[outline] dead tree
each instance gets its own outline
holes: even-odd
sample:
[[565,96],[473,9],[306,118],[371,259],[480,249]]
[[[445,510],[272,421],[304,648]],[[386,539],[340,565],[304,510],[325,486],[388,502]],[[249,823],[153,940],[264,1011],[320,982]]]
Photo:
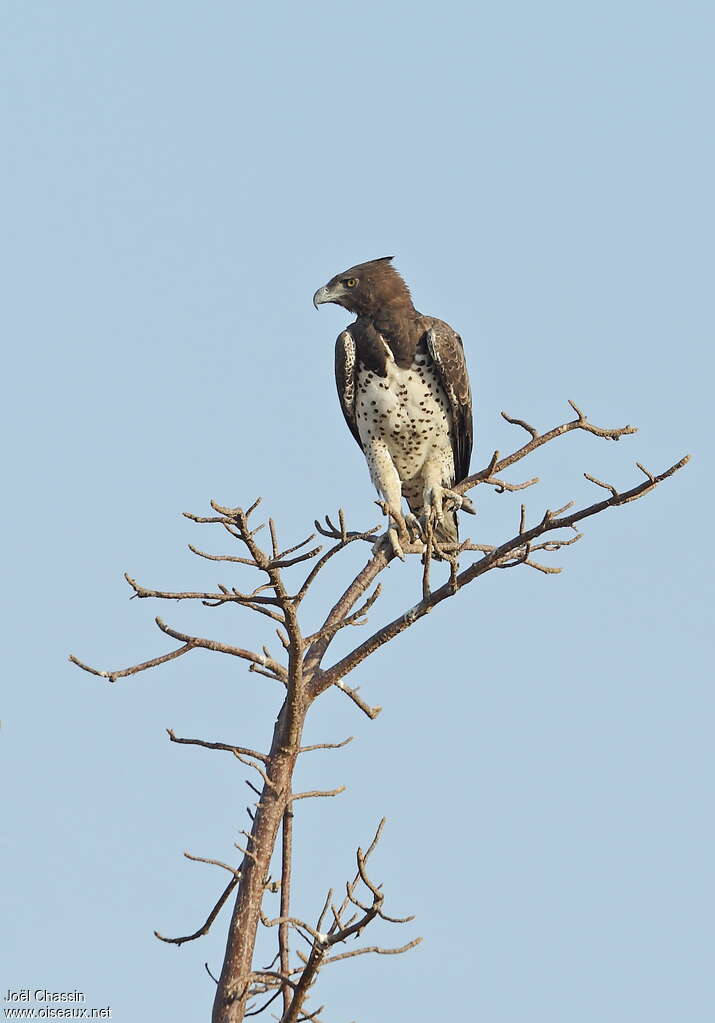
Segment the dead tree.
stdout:
[[[236,892],[223,966],[217,982],[212,1023],[235,1023],[271,1007],[282,1006],[281,1023],[319,1022],[322,1007],[309,1012],[307,1002],[320,970],[327,964],[366,953],[387,954],[406,952],[421,940],[417,937],[398,947],[361,946],[339,951],[348,937],[359,937],[376,918],[403,924],[412,918],[389,917],[383,908],[384,893],[368,872],[368,860],[380,837],[383,821],[365,852],[357,849],[355,877],[346,884],[344,898],[336,899],[331,889],[313,924],[291,915],[292,825],[297,800],[335,795],[342,790],[293,792],[292,781],[298,757],[315,749],[338,748],[346,743],[301,745],[306,715],[316,699],[335,685],[368,717],[375,719],[381,708],[370,706],[345,680],[366,658],[488,571],[526,566],[547,574],[561,571],[539,559],[581,539],[576,525],[586,519],[643,497],[686,464],[688,455],[657,476],[636,462],[643,479],[625,493],[585,472],[585,478],[608,493],[600,501],[573,511],[573,502],[555,510],[548,509],[530,526],[523,503],[515,517],[518,526],[510,538],[495,544],[464,542],[457,547],[437,551],[449,567],[449,580],[433,589],[430,578],[432,539],[404,546],[404,553],[423,557],[422,586],[413,605],[330,665],[325,663],[333,638],[346,627],[365,623],[382,589],[377,579],[395,556],[387,543],[375,543],[377,527],[364,531],[348,530],[342,509],[335,523],[328,517],[314,526],[330,546],[311,546],[316,534],[286,549],[281,546],[273,519],[268,520],[270,543],[263,548],[255,537],[265,524],[253,524],[260,499],[245,511],[211,502],[214,514],[208,517],[186,514],[193,522],[216,524],[241,546],[242,554],[211,554],[189,545],[197,557],[257,570],[263,578],[249,593],[221,584],[215,592],[170,592],[148,588],[126,575],[135,597],[198,602],[212,608],[234,602],[274,621],[283,653],[277,659],[265,645],[260,652],[180,632],[157,616],[156,626],[179,645],[149,660],[118,671],[100,671],[71,656],[72,661],[85,670],[114,682],[202,648],[244,660],[251,670],[283,686],[285,694],[267,753],[228,743],[180,737],[168,730],[170,741],[229,752],[258,774],[255,811],[238,866],[185,853],[188,858],[217,866],[229,873],[229,880],[201,927],[184,937],[158,939],[179,945],[205,935],[228,899]],[[527,422],[502,414],[506,421],[527,431],[530,440],[505,458],[495,451],[487,466],[458,485],[461,494],[480,485],[496,488],[500,493],[521,491],[539,481],[535,478],[514,484],[500,475],[544,445],[574,430],[613,441],[636,431],[632,426],[610,429],[593,426],[572,401],[576,417],[542,434]],[[354,544],[369,544],[367,561],[330,607],[317,631],[306,635],[298,618],[302,602],[327,563]],[[276,930],[277,950],[273,962],[263,969],[254,964],[254,949],[259,925]],[[280,891],[280,915],[269,920],[262,911],[266,890]],[[271,882],[269,869],[280,831],[280,882]],[[285,570],[310,566],[300,585],[285,582]],[[292,949],[291,935],[305,943]]]

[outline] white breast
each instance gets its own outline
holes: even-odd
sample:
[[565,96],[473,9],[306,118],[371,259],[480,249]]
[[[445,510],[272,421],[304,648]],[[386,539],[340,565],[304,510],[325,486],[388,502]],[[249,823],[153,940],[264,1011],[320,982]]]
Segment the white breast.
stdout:
[[386,446],[402,482],[406,482],[419,477],[426,460],[432,455],[437,456],[447,478],[454,479],[454,464],[450,438],[452,423],[448,401],[432,363],[426,354],[418,354],[412,366],[408,369],[398,367],[389,353],[386,377],[381,377],[362,366],[358,366],[356,411],[358,428],[363,446],[370,460],[370,448]]

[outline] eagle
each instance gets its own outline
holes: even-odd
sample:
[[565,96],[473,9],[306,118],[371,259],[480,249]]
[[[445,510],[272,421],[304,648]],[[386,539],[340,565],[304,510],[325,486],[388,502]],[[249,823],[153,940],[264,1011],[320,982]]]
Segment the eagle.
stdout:
[[[336,303],[357,317],[337,338],[335,350],[335,376],[340,405],[347,425],[365,455],[373,483],[383,499],[381,503],[389,522],[386,536],[395,554],[404,560],[401,539],[412,542],[430,534],[437,546],[458,543],[457,508],[474,513],[471,501],[451,488],[468,476],[473,441],[472,398],[462,339],[445,321],[419,313],[413,305],[410,290],[387,256],[356,265],[338,274],[315,292],[313,304]],[[410,511],[403,515],[401,498],[405,496]]]

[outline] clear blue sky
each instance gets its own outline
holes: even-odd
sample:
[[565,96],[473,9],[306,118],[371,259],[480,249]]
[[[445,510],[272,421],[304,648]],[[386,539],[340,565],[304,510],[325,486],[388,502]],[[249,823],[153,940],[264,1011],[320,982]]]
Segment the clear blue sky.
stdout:
[[[492,574],[375,657],[353,680],[384,713],[371,724],[339,693],[327,695],[312,717],[311,741],[357,738],[344,752],[314,754],[300,775],[309,786],[349,788],[331,804],[301,805],[296,821],[299,914],[313,917],[329,883],[340,887],[381,815],[389,820],[375,869],[386,885],[389,912],[418,916],[396,939],[426,938],[408,957],[359,960],[325,970],[318,997],[330,1021],[473,1019],[493,1023],[702,1023],[713,1018],[712,954],[712,492],[713,266],[712,6],[703,2],[627,2],[277,4],[4,0],[1,69],[5,494],[3,900],[0,988],[79,989],[121,1023],[207,1019],[214,990],[202,963],[219,970],[228,918],[225,910],[206,939],[178,949],[159,944],[151,933],[186,934],[201,924],[226,878],[215,868],[187,863],[181,851],[230,860],[251,794],[229,756],[169,745],[164,732],[266,746],[280,693],[236,664],[201,652],[112,686],[67,664],[68,651],[104,668],[120,668],[171,648],[151,622],[157,610],[176,627],[252,645],[271,635],[242,611],[129,602],[124,569],[151,586],[185,589],[247,580],[192,557],[187,542],[218,551],[225,542],[179,515],[206,510],[209,498],[246,505],[261,493],[287,542],[303,538],[316,515],[344,506],[356,527],[377,521],[366,467],[340,416],[332,380],[333,340],[347,319],[339,308],[312,309],[313,290],[350,263],[390,253],[412,286],[417,308],[451,321],[464,337],[476,395],[476,468],[523,436],[498,418],[502,408],[545,428],[565,419],[572,397],[601,425],[637,424],[641,432],[617,445],[573,435],[546,449],[525,468],[543,479],[527,496],[528,511],[597,497],[583,470],[627,488],[638,478],[636,459],[658,472],[692,450],[694,463],[648,498],[589,522],[583,542],[553,560],[567,569],[553,578],[522,570]],[[482,543],[512,535],[520,499],[479,493],[480,515],[467,525]],[[374,623],[416,600],[417,566],[392,566]],[[313,614],[337,592],[338,571],[316,593]]]

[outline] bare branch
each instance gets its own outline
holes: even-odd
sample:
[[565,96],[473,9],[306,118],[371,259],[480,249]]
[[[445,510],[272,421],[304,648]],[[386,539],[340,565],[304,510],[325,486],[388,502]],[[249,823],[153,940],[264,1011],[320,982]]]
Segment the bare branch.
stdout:
[[375,542],[375,535],[379,530],[380,526],[375,526],[366,531],[347,531],[344,527],[344,515],[339,518],[340,525],[338,529],[333,523],[328,515],[325,516],[326,525],[324,526],[317,520],[313,521],[316,529],[320,534],[329,538],[339,540],[343,546],[350,540],[361,540],[373,543]]
[[93,668],[81,661],[74,655],[69,655],[68,659],[83,670],[100,677],[106,678],[113,682],[120,678],[129,676],[167,662],[189,652],[194,646],[188,641],[185,645],[168,653],[125,669],[110,672]]
[[276,635],[278,636],[279,640],[286,651],[290,652],[291,648],[290,642],[288,638],[280,628],[276,630]]
[[313,634],[305,638],[305,643],[309,644],[321,639],[327,638],[332,639],[337,632],[343,628],[350,626],[359,626],[365,624],[367,621],[366,615],[380,595],[382,591],[381,585],[379,583],[373,592],[359,608],[355,612],[328,626],[323,627],[320,631]]
[[381,544],[372,555],[366,564],[337,601],[326,617],[320,630],[321,637],[311,643],[304,660],[304,668],[306,676],[313,679],[311,686],[311,695],[315,692],[318,682],[318,670],[322,659],[330,644],[333,634],[329,632],[329,627],[345,618],[350,612],[353,606],[365,593],[378,575],[394,557],[385,544]]
[[292,801],[307,798],[332,797],[340,794],[346,790],[346,786],[344,785],[332,790],[315,790],[294,794],[288,798]]
[[201,524],[214,523],[223,525],[230,521],[232,521],[225,516],[200,516],[193,513],[183,512],[182,515],[186,518],[196,523]]
[[[367,874],[366,863],[380,839],[385,822],[383,818],[366,853],[358,849],[356,855],[358,871],[354,881],[346,885],[347,894],[340,911],[332,903],[333,891],[329,891],[315,928],[300,920],[292,918],[269,921],[262,918],[267,927],[282,923],[292,926],[304,937],[309,934],[312,938],[312,947],[293,994],[284,1011],[281,1023],[294,1023],[304,1017],[302,1008],[309,990],[322,966],[327,963],[369,952],[381,954],[397,954],[415,946],[421,939],[415,939],[403,947],[392,949],[385,949],[375,946],[332,956],[326,954],[329,949],[353,936],[359,936],[366,926],[380,914],[385,895]],[[353,892],[359,880],[364,884],[372,896],[372,905],[363,906]],[[345,924],[341,923],[341,917],[349,902],[359,907],[363,915],[353,917]],[[330,910],[333,916],[333,922],[327,932],[324,930],[326,918]]]
[[238,843],[234,841],[234,846],[244,857],[244,859],[250,859],[255,865],[257,862],[257,857],[253,852],[248,849],[243,847]]
[[263,605],[256,604],[232,597],[227,599],[207,600],[202,600],[201,603],[207,607],[212,607],[225,606],[232,603],[235,606],[244,607],[250,610],[261,614],[281,624],[285,624],[285,618],[281,613]]
[[201,857],[193,855],[185,851],[183,854],[185,858],[195,862],[199,862],[220,867],[231,873],[235,879],[240,879],[241,873],[239,869],[232,867],[221,861],[214,859]]
[[281,678],[287,675],[284,667],[271,659],[248,650],[205,638],[189,636],[169,627],[158,615],[155,619],[157,625],[160,630],[171,637],[186,643],[190,647],[197,647],[237,657],[268,668]]
[[[259,496],[254,502],[248,509],[245,513],[246,520],[250,517],[253,512],[262,502],[262,497]],[[218,511],[220,506],[217,506],[212,500],[211,505],[217,509]],[[238,508],[237,511],[241,511]]]
[[[620,428],[601,428],[590,423],[575,403],[569,400],[571,406],[577,414],[577,419],[562,424],[543,434],[532,435],[532,439],[512,454],[502,459],[495,461],[493,457],[490,463],[483,471],[471,475],[453,488],[459,493],[463,493],[492,476],[496,472],[501,472],[545,444],[574,430],[582,430],[604,439],[618,440],[623,436],[638,432],[635,427],[627,426]],[[521,426],[530,433],[535,429],[523,421],[514,419],[503,414],[506,420]]]
[[323,937],[316,929],[306,922],[300,919],[292,917],[277,917],[273,919],[269,919],[261,913],[261,922],[266,928],[270,928],[283,925],[293,927],[297,932],[305,931],[315,940],[321,942]]
[[359,695],[357,688],[351,688],[339,680],[334,683],[337,688],[348,696],[359,708],[363,712],[373,721],[382,710],[382,706],[376,706],[372,707],[363,701]]
[[279,554],[279,558],[282,560],[291,554],[310,543],[315,537],[315,533],[309,535],[306,539],[297,544],[286,549]]
[[182,744],[194,745],[216,750],[228,751],[240,758],[240,755],[249,756],[265,762],[269,759],[267,755],[258,752],[249,748],[216,742],[211,742],[195,739],[181,738],[177,737],[172,729],[166,728],[171,742]]
[[424,938],[418,937],[404,945],[396,948],[383,948],[376,946],[372,946],[358,949],[328,957],[323,958],[322,965],[325,965],[357,956],[371,953],[383,955],[391,955],[400,954],[408,951],[420,944]]
[[320,1006],[315,1012],[308,1014],[303,1014],[298,1017],[296,1023],[316,1023],[320,1023],[320,1020],[317,1018],[319,1013],[324,1010],[324,1006]]
[[352,735],[339,743],[321,743],[300,747],[297,752],[299,753],[303,753],[316,750],[329,749],[338,749],[343,747],[353,741],[354,737]]
[[304,553],[293,558],[284,558],[271,563],[271,568],[285,568],[308,561],[318,555],[323,549],[321,544]]
[[532,426],[523,420],[510,417],[506,412],[502,411],[501,416],[509,423],[513,425],[517,425],[521,427],[531,435],[532,439],[536,439],[539,435],[537,430]]
[[272,545],[272,559],[274,563],[277,559],[279,554],[279,547],[275,523],[272,517],[269,517],[269,527]]
[[611,492],[614,497],[618,496],[615,488],[611,485],[603,482],[599,480],[595,477],[589,474],[584,472],[584,477],[591,482],[602,488],[607,490]]
[[325,552],[312,568],[297,594],[295,600],[296,606],[302,601],[311,586],[319,573],[332,558],[336,554],[342,551],[351,543],[358,539],[364,539],[363,534],[349,534],[346,539],[340,539],[340,542]]
[[537,570],[545,574],[558,574],[562,572],[562,568],[553,566],[544,565],[537,562],[530,558],[525,558],[523,562],[524,564]]
[[260,668],[255,664],[251,664],[249,667],[249,672],[258,674],[273,681],[279,681],[286,685],[285,679],[270,671]]
[[259,774],[263,781],[265,786],[275,791],[277,790],[277,786],[270,778],[266,772],[261,766],[242,754],[236,753],[237,758],[244,764],[251,767]]
[[281,985],[275,993],[259,1008],[253,1011],[245,1011],[245,1017],[258,1015],[265,1011],[275,999],[279,996],[282,991],[289,996],[289,987]]
[[151,598],[169,600],[192,600],[209,601],[219,604],[226,602],[262,604],[280,606],[280,602],[276,598],[259,595],[257,590],[250,594],[245,594],[235,589],[230,590],[220,585],[218,593],[195,591],[177,592],[153,590],[144,587],[126,573],[124,573],[125,578],[135,592],[136,596],[142,599]]
[[507,482],[495,477],[488,477],[480,481],[483,484],[495,486],[497,493],[513,492],[525,489],[534,485],[539,482],[539,477],[534,477],[521,483],[516,484]]
[[[252,559],[248,559],[232,555],[214,555],[207,553],[191,544],[188,544],[187,547],[192,553],[204,559],[218,562],[237,563],[252,567],[258,567]],[[195,519],[195,521],[208,521],[203,519]],[[209,521],[224,521],[222,520],[210,519]]]
[[[456,588],[461,588],[489,570],[504,565],[508,555],[516,556],[523,564],[527,559],[529,542],[549,531],[573,527],[576,522],[599,513],[611,507],[616,507],[639,498],[679,470],[689,461],[690,456],[686,456],[663,473],[625,492],[612,494],[610,498],[589,506],[562,518],[558,518],[548,510],[539,524],[498,547],[458,575]],[[439,603],[456,592],[454,586],[448,583],[431,593],[429,599],[423,600],[375,633],[329,669],[322,672],[315,682],[316,695],[330,685],[335,684],[377,649],[394,638],[433,609]],[[526,549],[524,556],[518,554]]]
[[195,940],[208,933],[209,929],[238,883],[239,875],[234,875],[224,890],[202,926],[192,934],[186,936],[175,938],[169,938],[162,935],[156,930],[153,932],[156,937],[163,942],[178,945]]

